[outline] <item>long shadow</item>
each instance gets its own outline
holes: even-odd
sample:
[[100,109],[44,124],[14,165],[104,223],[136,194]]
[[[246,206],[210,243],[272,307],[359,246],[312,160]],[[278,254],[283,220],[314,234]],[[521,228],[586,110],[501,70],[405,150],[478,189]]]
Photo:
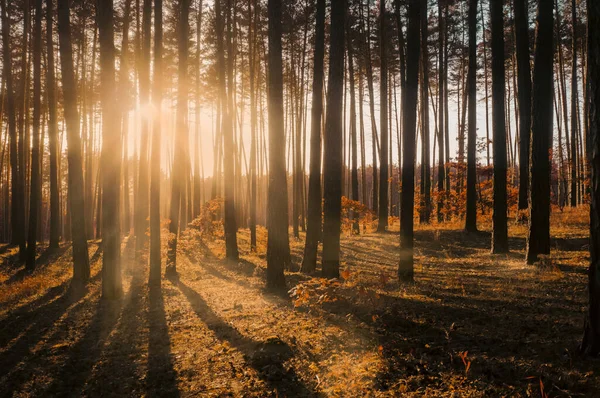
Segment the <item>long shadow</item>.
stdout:
[[8,243],[0,245],[0,255],[1,255],[8,251],[9,248],[14,247],[16,246],[14,245],[9,244],[11,243]]
[[14,338],[18,339],[13,344],[0,355],[0,380],[9,374],[12,374],[5,382],[2,390],[9,391],[17,391],[20,385],[26,381],[24,378],[26,373],[20,372],[16,372],[17,378],[13,372],[20,363],[25,363],[32,354],[33,349],[54,326],[56,321],[74,304],[82,302],[83,292],[76,292],[62,287],[62,295],[58,298],[40,307],[34,311],[33,317],[29,317],[28,313],[24,318],[30,322],[11,323],[10,328],[13,338],[8,337],[8,333],[2,333],[4,345],[9,344]]
[[40,254],[36,260],[36,269],[33,271],[29,271],[24,267],[19,270],[3,283],[4,285],[8,285],[22,280],[25,277],[47,266],[62,256],[66,251],[68,247],[65,245],[57,249],[47,248]]
[[118,322],[111,333],[110,341],[105,346],[102,352],[102,360],[95,367],[93,375],[85,383],[83,394],[87,396],[101,396],[117,390],[132,392],[137,391],[143,391],[144,387],[143,376],[137,365],[145,350],[145,334],[143,333],[145,320],[145,302],[144,298],[145,282],[143,269],[138,268],[133,271],[129,289],[122,301]]
[[122,305],[122,301],[118,300],[110,301],[100,299],[98,302],[95,313],[86,330],[83,335],[75,344],[71,346],[66,360],[63,364],[59,374],[55,377],[53,382],[43,394],[45,396],[76,396],[81,395],[81,390],[85,385],[105,346],[106,341],[117,323]]
[[157,397],[161,396],[180,397],[177,380],[177,374],[174,368],[171,350],[171,344],[161,288],[156,286],[151,285],[149,289],[149,310],[148,315],[149,333],[148,356],[148,368],[146,378],[146,392],[149,397]]
[[255,369],[259,376],[268,385],[275,390],[278,396],[318,396],[318,394],[303,383],[293,368],[286,369],[285,364],[294,354],[291,348],[283,342],[279,341],[274,350],[268,342],[259,342],[243,335],[235,328],[223,320],[211,309],[203,298],[194,290],[178,279],[174,278],[170,281],[178,288],[187,299],[196,314],[219,339],[228,341],[231,345],[244,354],[247,363]]

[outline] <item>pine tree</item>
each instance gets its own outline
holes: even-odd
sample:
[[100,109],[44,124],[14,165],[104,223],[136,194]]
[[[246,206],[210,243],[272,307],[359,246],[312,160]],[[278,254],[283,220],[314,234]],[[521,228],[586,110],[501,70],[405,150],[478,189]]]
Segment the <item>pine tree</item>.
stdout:
[[321,123],[323,107],[323,85],[325,25],[325,0],[317,0],[316,7],[316,19],[314,53],[314,62],[312,90],[311,128],[310,149],[310,166],[307,215],[307,231],[301,271],[307,273],[313,272],[316,268],[317,254],[317,247],[321,235],[322,213],[321,186]]
[[552,146],[553,122],[553,61],[554,57],[553,30],[553,4],[551,0],[541,1],[538,7],[536,41],[534,60],[532,117],[531,138],[530,171],[531,188],[529,203],[529,230],[527,240],[527,263],[532,264],[538,260],[538,256],[550,254],[550,189],[551,167],[550,150]]
[[73,63],[73,56],[71,42],[71,29],[69,0],[58,0],[58,26],[64,108],[67,135],[68,157],[70,225],[73,244],[73,282],[77,285],[85,284],[89,280],[90,274],[89,258],[84,219],[85,215],[84,194],[80,131],[77,93]]

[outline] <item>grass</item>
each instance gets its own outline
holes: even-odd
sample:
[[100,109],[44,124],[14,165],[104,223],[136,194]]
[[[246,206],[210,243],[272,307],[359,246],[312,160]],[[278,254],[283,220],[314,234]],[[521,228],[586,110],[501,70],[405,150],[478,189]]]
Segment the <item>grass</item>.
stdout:
[[[507,255],[490,255],[490,225],[483,221],[480,233],[466,234],[459,223],[417,227],[415,237],[416,263],[415,284],[399,284],[395,277],[399,237],[395,232],[342,237],[342,280],[328,281],[296,273],[286,273],[291,296],[274,295],[264,290],[266,230],[258,229],[258,252],[249,252],[249,231],[241,229],[238,235],[241,257],[239,264],[224,261],[224,242],[182,239],[177,278],[163,279],[162,290],[147,289],[147,266],[135,264],[131,244],[123,247],[125,298],[111,303],[100,299],[101,254],[95,241],[90,245],[92,280],[86,292],[75,296],[68,288],[71,271],[69,247],[45,256],[42,264],[32,275],[24,274],[13,247],[2,251],[3,264],[0,271],[0,396],[82,395],[173,396],[523,396],[600,396],[600,361],[577,354],[586,304],[586,275],[589,259],[587,209],[552,211],[553,251],[535,267],[524,263],[526,227],[512,222],[509,229],[511,252]],[[291,239],[292,257],[297,263],[302,256],[303,234],[298,240]]]

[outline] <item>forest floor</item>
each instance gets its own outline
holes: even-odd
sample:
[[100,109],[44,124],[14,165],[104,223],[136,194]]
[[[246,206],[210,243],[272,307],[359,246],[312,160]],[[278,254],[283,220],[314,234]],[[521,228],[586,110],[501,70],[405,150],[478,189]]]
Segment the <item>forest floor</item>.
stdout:
[[[600,360],[581,357],[576,349],[581,338],[586,301],[586,275],[589,258],[587,212],[583,210],[552,214],[552,255],[537,266],[527,266],[524,261],[526,226],[510,224],[510,255],[489,255],[490,233],[465,234],[458,225],[417,226],[415,284],[399,284],[395,277],[398,254],[397,232],[342,237],[342,280],[328,281],[292,272],[286,273],[291,294],[274,294],[264,290],[266,231],[259,230],[258,253],[250,253],[247,229],[239,232],[240,263],[225,262],[223,241],[181,243],[177,278],[163,279],[162,290],[147,288],[147,267],[135,265],[132,243],[124,243],[124,299],[108,302],[101,299],[101,253],[96,242],[91,242],[92,279],[86,292],[77,294],[68,289],[71,275],[70,246],[51,253],[40,247],[40,266],[32,275],[24,275],[22,264],[15,263],[16,248],[0,245],[0,396],[351,396],[600,396]],[[293,259],[299,263],[304,241],[292,239]]]

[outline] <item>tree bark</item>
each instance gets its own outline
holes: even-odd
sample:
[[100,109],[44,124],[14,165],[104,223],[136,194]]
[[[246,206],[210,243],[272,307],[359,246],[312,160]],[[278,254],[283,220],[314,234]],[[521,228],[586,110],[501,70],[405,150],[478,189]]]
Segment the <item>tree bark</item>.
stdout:
[[268,70],[269,156],[269,183],[268,187],[267,222],[268,235],[267,248],[267,287],[273,289],[285,288],[284,268],[291,264],[288,224],[288,202],[287,181],[285,159],[285,133],[283,117],[284,113],[282,51],[282,26],[281,22],[282,14],[282,0],[268,0],[268,59],[269,65]]
[[50,232],[49,247],[54,249],[59,247],[60,233],[61,224],[60,217],[60,205],[58,173],[58,119],[57,115],[54,50],[53,33],[53,0],[47,0],[46,21],[47,66],[46,71],[46,86],[48,102],[48,137],[49,141],[50,183]]
[[380,63],[381,61],[380,78],[380,124],[381,144],[379,153],[380,159],[379,209],[379,216],[377,232],[385,232],[388,224],[388,134],[388,79],[385,28],[386,21],[385,14],[385,1],[379,1],[380,8],[379,19],[380,26],[379,31]]
[[537,261],[539,255],[546,255],[550,253],[550,188],[551,168],[550,151],[552,147],[553,122],[552,95],[554,86],[553,73],[554,46],[553,39],[553,4],[551,0],[541,1],[538,8],[536,42],[534,61],[531,142],[530,169],[531,188],[529,203],[529,210],[530,216],[526,258],[529,265]]
[[505,76],[504,53],[504,27],[503,0],[490,0],[492,43],[492,80],[493,158],[494,177],[493,194],[493,213],[492,254],[508,253],[507,206],[507,155],[505,109]]
[[307,232],[301,271],[307,273],[313,272],[316,268],[317,254],[317,249],[322,227],[321,176],[321,125],[323,102],[323,77],[325,17],[325,0],[317,0],[316,7],[316,17],[314,57],[312,92],[311,127],[310,150],[310,166],[307,213]]
[[519,134],[520,135],[519,150],[519,196],[518,207],[520,210],[528,208],[529,176],[529,163],[530,141],[531,117],[531,73],[529,43],[529,20],[526,0],[514,0],[514,18],[516,42],[516,50],[518,73]]
[[150,261],[149,284],[160,287],[161,281],[161,247],[160,202],[160,177],[161,149],[161,112],[160,112],[162,101],[162,83],[163,69],[162,65],[163,37],[162,21],[163,19],[163,0],[154,0],[154,73],[152,97],[155,109],[152,132],[151,169],[150,194]]
[[470,0],[468,13],[469,47],[468,74],[467,78],[468,106],[467,168],[466,207],[465,230],[471,232],[477,231],[477,194],[476,190],[477,180],[477,161],[476,157],[477,121],[477,100],[476,102],[477,89],[477,0]]
[[70,224],[73,243],[73,281],[76,285],[88,283],[90,274],[89,258],[84,219],[85,213],[84,194],[80,132],[77,104],[77,93],[73,65],[73,59],[71,43],[70,12],[69,0],[58,0],[58,25],[64,106],[67,135],[68,180],[69,191]]
[[101,180],[102,184],[102,231],[103,241],[102,294],[104,298],[111,299],[121,298],[123,292],[121,274],[120,241],[120,213],[119,209],[121,169],[121,136],[119,126],[119,117],[118,102],[114,100],[116,96],[115,77],[114,18],[113,0],[98,0],[96,9],[99,33],[101,76],[102,132]]
[[590,152],[591,178],[590,235],[590,251],[591,259],[589,267],[588,280],[589,308],[586,315],[585,330],[580,350],[590,355],[596,356],[600,355],[600,3],[594,0],[587,0],[588,19],[587,32],[587,95],[589,107],[588,120],[589,143],[588,148]]
[[408,11],[407,49],[406,54],[406,87],[402,94],[403,119],[403,145],[404,149],[402,179],[402,193],[400,217],[400,256],[398,274],[400,281],[414,281],[414,258],[413,254],[414,242],[413,234],[414,222],[413,214],[414,210],[414,191],[416,139],[416,116],[419,86],[418,81],[419,70],[420,46],[419,28],[421,23],[421,0],[410,0]]
[[340,237],[342,182],[342,106],[344,63],[345,5],[345,0],[333,0],[331,8],[331,23],[329,75],[328,80],[326,121],[324,139],[324,150],[325,158],[323,174],[324,184],[324,196],[323,213],[324,217],[323,232],[323,251],[322,256],[323,276],[327,278],[339,278]]
[[41,198],[41,179],[40,148],[41,114],[41,59],[42,23],[42,0],[35,0],[35,13],[33,43],[33,65],[34,85],[33,94],[34,98],[33,111],[33,138],[31,152],[31,177],[29,221],[28,234],[27,251],[26,268],[31,271],[36,267],[36,253],[38,222],[38,209]]

